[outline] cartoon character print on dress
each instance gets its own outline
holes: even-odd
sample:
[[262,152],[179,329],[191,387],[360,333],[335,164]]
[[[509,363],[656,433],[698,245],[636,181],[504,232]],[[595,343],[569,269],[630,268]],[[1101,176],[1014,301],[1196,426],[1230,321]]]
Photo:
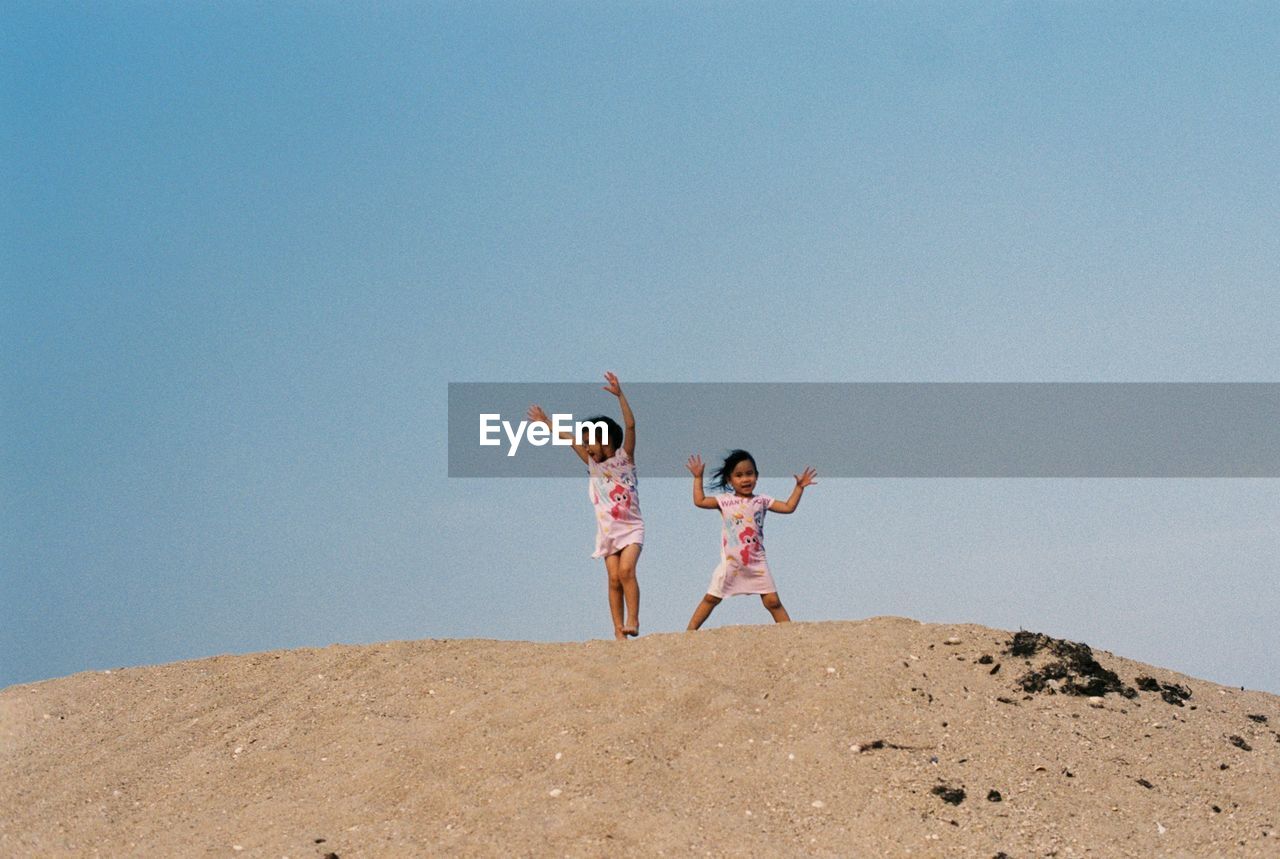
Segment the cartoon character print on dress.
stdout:
[[596,544],[593,557],[603,557],[626,545],[643,542],[643,523],[634,462],[621,450],[603,462],[588,462],[589,492],[597,523]]
[[609,491],[609,497],[614,503],[610,510],[611,515],[615,519],[621,519],[630,509],[630,502],[631,498],[630,494],[626,488],[620,485],[616,485]]
[[756,536],[756,532],[753,528],[747,527],[738,533],[738,541],[741,546],[740,554],[742,566],[749,565],[754,556],[758,542]]
[[721,560],[713,574],[708,593],[719,596],[768,593],[775,589],[768,565],[763,537],[763,525],[767,508],[773,501],[772,497],[761,495],[743,497],[725,493],[715,497],[723,517]]
[[[745,516],[741,510],[734,510],[728,514],[726,524],[725,535],[721,538],[726,550],[725,558],[737,561],[738,548],[741,544],[741,530],[745,523]],[[734,551],[728,551],[728,537],[733,537]]]

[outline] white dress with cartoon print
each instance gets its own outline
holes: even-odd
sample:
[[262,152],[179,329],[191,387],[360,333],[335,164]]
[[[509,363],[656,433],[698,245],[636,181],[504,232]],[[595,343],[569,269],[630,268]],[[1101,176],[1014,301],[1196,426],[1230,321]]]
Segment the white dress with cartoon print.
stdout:
[[602,557],[614,554],[627,545],[643,543],[644,529],[638,498],[638,484],[634,461],[620,448],[615,455],[599,463],[588,461],[590,496],[595,512],[597,524],[596,546],[592,557]]
[[713,596],[722,597],[743,594],[761,594],[777,591],[767,564],[763,540],[763,524],[766,511],[775,499],[764,495],[754,495],[746,499],[734,493],[725,493],[715,497],[723,519],[721,562],[714,571],[708,593]]

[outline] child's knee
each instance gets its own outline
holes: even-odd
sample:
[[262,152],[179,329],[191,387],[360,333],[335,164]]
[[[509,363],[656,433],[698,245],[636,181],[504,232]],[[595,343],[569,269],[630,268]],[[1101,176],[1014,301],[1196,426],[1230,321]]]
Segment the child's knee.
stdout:
[[624,583],[629,583],[635,580],[636,576],[636,566],[634,562],[622,562],[619,566],[617,573],[620,581]]
[[762,594],[762,601],[765,608],[769,610],[774,610],[782,607],[782,602],[776,593]]
[[623,581],[622,574],[620,569],[609,569],[607,572],[609,586],[615,588],[620,587]]

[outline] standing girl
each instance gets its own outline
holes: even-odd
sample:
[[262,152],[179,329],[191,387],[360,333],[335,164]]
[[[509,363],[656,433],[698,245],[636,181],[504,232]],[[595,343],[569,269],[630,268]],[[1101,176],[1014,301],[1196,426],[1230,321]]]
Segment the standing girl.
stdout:
[[[597,524],[595,551],[592,556],[604,558],[608,581],[608,596],[616,640],[639,635],[639,590],[635,567],[645,538],[638,498],[638,485],[633,457],[635,445],[635,419],[615,373],[605,372],[607,384],[603,389],[618,398],[625,430],[605,415],[588,418],[589,423],[603,422],[608,428],[606,438],[598,443],[580,444],[573,438],[573,450],[588,466],[589,490]],[[535,405],[527,411],[531,422],[552,425],[542,407]]]
[[788,514],[795,510],[806,486],[815,484],[816,472],[810,466],[794,478],[796,483],[789,499],[783,502],[764,495],[753,495],[758,476],[754,458],[745,450],[734,450],[725,459],[722,465],[713,475],[713,486],[733,491],[707,497],[704,493],[703,481],[704,465],[698,454],[689,458],[687,466],[694,478],[693,500],[696,507],[720,510],[723,520],[721,560],[714,572],[708,590],[689,621],[688,630],[698,629],[724,597],[739,594],[760,594],[763,605],[777,622],[788,622],[790,618],[779,597],[767,564],[763,541],[763,524],[766,511]]

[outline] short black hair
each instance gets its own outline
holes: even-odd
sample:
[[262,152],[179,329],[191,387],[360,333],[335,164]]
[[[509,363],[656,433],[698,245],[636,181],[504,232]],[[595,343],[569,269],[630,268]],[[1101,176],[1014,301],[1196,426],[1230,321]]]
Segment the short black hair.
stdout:
[[735,449],[725,457],[721,466],[712,474],[712,486],[724,489],[729,488],[729,479],[737,465],[744,461],[750,461],[753,468],[758,472],[758,468],[753,456],[747,451],[740,449]]
[[616,450],[621,448],[624,440],[624,433],[622,428],[616,421],[609,417],[604,415],[598,415],[584,419],[586,423],[605,423],[607,430],[605,446]]

